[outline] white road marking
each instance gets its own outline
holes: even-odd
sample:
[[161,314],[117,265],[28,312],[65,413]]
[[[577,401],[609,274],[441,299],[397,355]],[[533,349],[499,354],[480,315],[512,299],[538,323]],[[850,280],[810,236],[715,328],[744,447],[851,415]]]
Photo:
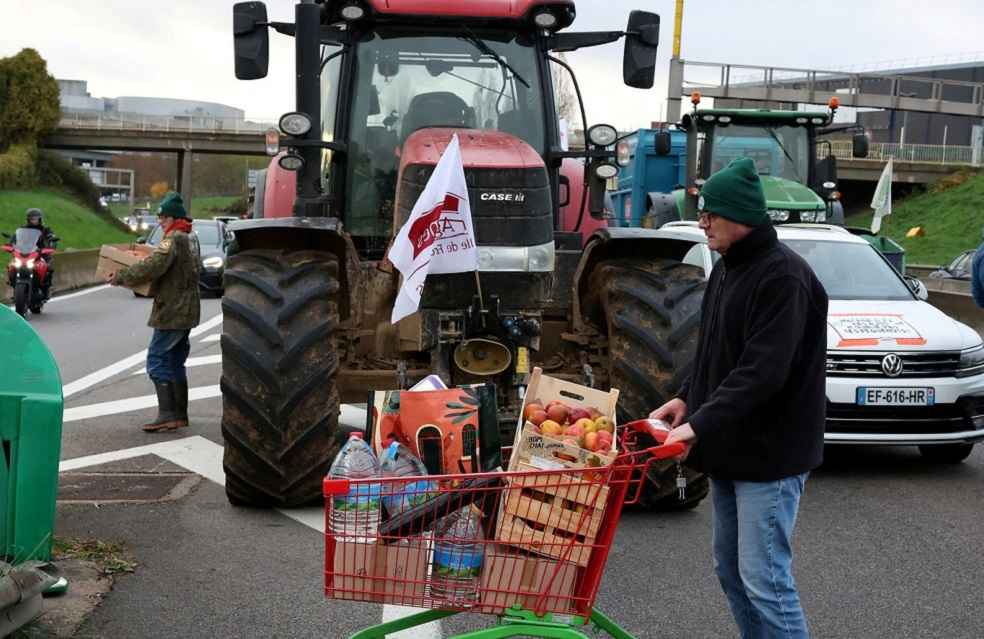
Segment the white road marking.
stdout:
[[221,335],[219,334],[212,334],[207,336],[200,340],[200,343],[213,342],[220,341]]
[[[63,397],[67,398],[107,379],[138,365],[146,359],[147,349],[141,351],[63,386]],[[192,329],[190,336],[194,337],[210,330],[222,322],[222,314],[220,313]]]
[[[193,357],[186,359],[185,368],[189,368],[203,366],[214,364],[221,364],[222,360],[222,355],[208,355],[210,356]],[[146,374],[146,368],[142,368],[131,373],[131,376]]]
[[74,298],[92,293],[111,288],[110,284],[105,284],[85,289],[81,291],[65,295],[53,296],[48,303],[52,303]]
[[[154,454],[216,483],[224,486],[225,475],[222,464],[223,447],[201,436],[194,436],[186,438],[82,457],[60,462],[59,472],[63,472],[150,454]],[[325,530],[324,509],[317,507],[300,509],[277,509],[280,513],[314,530],[323,535]],[[415,629],[389,635],[394,639],[442,639],[441,622],[434,622]],[[382,619],[384,623],[418,612],[418,609],[385,604],[382,611]]]
[[[157,402],[156,394],[151,394],[130,398],[86,405],[65,409],[63,417],[63,423],[140,410],[156,406]],[[192,388],[189,389],[188,398],[192,401],[220,396],[221,392],[219,385],[212,385]]]

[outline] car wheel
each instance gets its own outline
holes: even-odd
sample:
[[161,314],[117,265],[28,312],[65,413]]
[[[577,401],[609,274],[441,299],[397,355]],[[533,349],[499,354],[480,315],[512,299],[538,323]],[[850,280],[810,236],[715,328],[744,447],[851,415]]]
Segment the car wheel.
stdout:
[[919,446],[919,450],[921,454],[927,461],[935,463],[954,464],[964,461],[971,453],[973,449],[973,444],[948,444],[944,445],[931,445]]

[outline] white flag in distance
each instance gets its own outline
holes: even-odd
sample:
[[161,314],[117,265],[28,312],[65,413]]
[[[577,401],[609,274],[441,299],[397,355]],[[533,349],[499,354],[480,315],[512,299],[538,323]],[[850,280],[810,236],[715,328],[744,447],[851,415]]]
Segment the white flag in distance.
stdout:
[[409,218],[400,230],[389,251],[388,258],[402,274],[403,282],[394,304],[391,319],[392,324],[417,311],[427,275],[477,271],[478,258],[471,215],[470,205],[458,137],[454,134],[412,210]]
[[890,157],[878,181],[871,205],[874,210],[871,226],[871,233],[876,234],[880,231],[882,218],[892,214],[892,196],[891,198],[893,175],[893,158]]

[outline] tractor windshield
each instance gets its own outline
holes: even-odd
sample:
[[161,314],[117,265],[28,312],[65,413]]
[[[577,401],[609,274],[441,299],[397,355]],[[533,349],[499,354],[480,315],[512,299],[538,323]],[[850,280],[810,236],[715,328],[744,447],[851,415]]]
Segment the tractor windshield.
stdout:
[[738,157],[750,157],[755,161],[759,174],[779,177],[805,184],[809,178],[809,144],[807,127],[798,126],[756,126],[733,125],[714,127],[710,174],[719,170]]
[[349,152],[347,160],[345,222],[349,232],[357,236],[391,236],[400,148],[413,132],[426,127],[453,127],[499,130],[521,138],[543,155],[546,145],[545,122],[536,47],[519,35],[493,31],[471,32],[466,29],[452,33],[414,34],[400,30],[382,30],[363,38],[356,47],[352,109],[348,136]]

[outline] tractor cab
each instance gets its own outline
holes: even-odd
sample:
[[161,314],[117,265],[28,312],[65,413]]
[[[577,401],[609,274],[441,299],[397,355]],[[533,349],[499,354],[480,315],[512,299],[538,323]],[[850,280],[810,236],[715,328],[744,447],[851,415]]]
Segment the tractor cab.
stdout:
[[[832,99],[829,111],[787,111],[740,109],[697,109],[683,116],[680,126],[688,135],[688,163],[689,189],[680,192],[678,202],[684,219],[696,219],[696,200],[700,185],[712,174],[739,157],[750,157],[755,163],[764,187],[769,215],[774,223],[824,223],[843,224],[843,211],[836,188],[836,158],[830,153],[818,161],[818,147],[827,143],[817,139],[833,120],[838,102]],[[863,157],[865,143],[855,137],[856,156]]]

